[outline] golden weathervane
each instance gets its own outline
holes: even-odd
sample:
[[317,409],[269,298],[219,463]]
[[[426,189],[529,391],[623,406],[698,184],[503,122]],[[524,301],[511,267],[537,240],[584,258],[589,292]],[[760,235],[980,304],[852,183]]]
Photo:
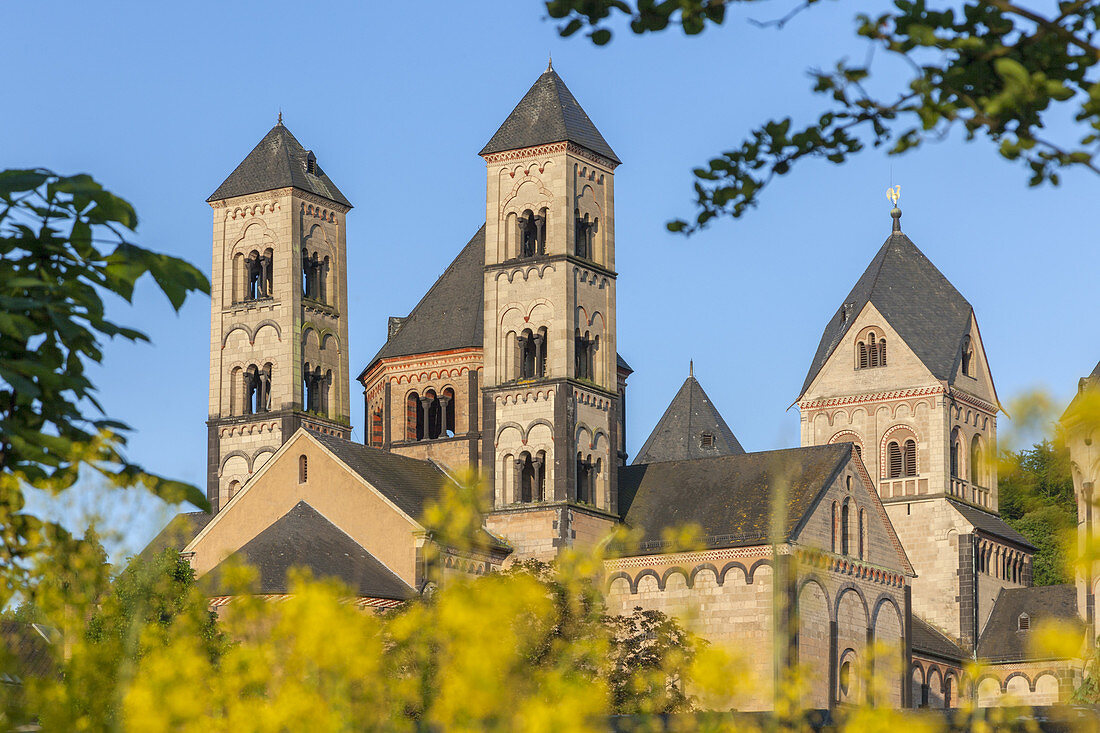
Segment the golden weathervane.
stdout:
[[895,208],[897,208],[897,204],[900,197],[900,184],[892,187],[888,187],[887,192],[887,196]]

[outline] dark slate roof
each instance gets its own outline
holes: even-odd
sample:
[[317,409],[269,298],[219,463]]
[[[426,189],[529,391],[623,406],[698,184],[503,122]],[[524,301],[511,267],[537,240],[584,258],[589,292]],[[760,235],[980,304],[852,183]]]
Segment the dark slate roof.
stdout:
[[[744,450],[735,436],[694,376],[688,376],[632,463],[639,464],[727,455],[745,454]],[[714,436],[713,447],[703,448],[701,439],[704,432]]]
[[1061,419],[1064,421],[1071,418],[1078,418],[1079,416],[1074,415],[1075,408],[1078,404],[1080,397],[1089,389],[1100,386],[1100,362],[1098,362],[1091,374],[1080,379],[1078,385],[1078,390],[1074,397],[1063,414]]
[[358,597],[405,600],[414,596],[414,590],[348,535],[303,500],[212,570],[211,581],[216,584],[227,562],[243,562],[255,568],[259,575],[256,592],[262,594],[284,594],[289,592],[287,574],[292,568],[306,568],[317,578],[334,578],[349,586]]
[[169,547],[181,550],[204,529],[214,516],[206,512],[199,512],[179,513],[157,534],[139,554],[139,558],[147,560],[158,554]]
[[810,512],[817,498],[852,456],[851,445],[833,444],[753,453],[635,465],[619,469],[619,512],[627,525],[641,532],[639,551],[643,554],[660,552],[665,547],[662,538],[663,531],[694,523],[700,527],[710,547],[731,547],[769,542],[772,490],[781,476],[787,479],[787,525],[783,541],[791,539],[805,516]]
[[883,245],[825,328],[799,396],[805,393],[867,303],[871,302],[936,378],[949,382],[953,380],[963,337],[968,333],[972,307],[968,302],[904,233],[895,230]]
[[[396,319],[392,325],[386,342],[359,375],[361,380],[380,359],[431,353],[461,348],[483,347],[484,318],[483,314],[484,294],[485,231],[484,224],[465,246],[405,319]],[[633,371],[621,356],[617,355],[618,367]]]
[[948,499],[951,505],[968,521],[978,529],[994,536],[1025,547],[1035,552],[1036,549],[1025,536],[1007,524],[999,517],[994,514],[970,505]]
[[316,175],[307,171],[307,158],[311,151],[306,150],[280,121],[268,133],[207,200],[207,202],[282,188],[293,187],[320,196],[348,207],[352,205],[316,163],[315,167]]
[[[977,654],[980,659],[996,662],[1015,661],[1038,657],[1036,653],[1028,648],[1030,636],[1041,622],[1051,619],[1079,624],[1084,632],[1078,613],[1076,588],[1073,584],[1002,589],[998,595],[988,621],[978,643]],[[1018,618],[1023,613],[1029,614],[1031,631],[1018,631]]]
[[958,663],[970,658],[970,654],[950,638],[914,614],[911,618],[911,631],[912,649],[915,654],[925,654],[947,659]]
[[617,354],[617,369],[626,371],[632,373],[634,371],[621,355],[622,354]]
[[380,359],[462,348],[483,346],[483,313],[485,230],[483,225],[386,342],[370,362],[371,366]]
[[479,154],[484,155],[503,151],[521,149],[549,143],[568,141],[578,144],[617,163],[621,162],[556,72],[548,68],[533,85]]
[[[427,506],[440,497],[444,482],[451,480],[434,462],[407,457],[333,436],[310,432],[311,436],[335,454],[337,458],[354,471],[414,520],[421,521]],[[482,530],[478,537],[472,538],[475,542],[492,547],[505,548],[509,547],[487,531]]]
[[29,678],[43,678],[54,673],[57,668],[50,653],[50,643],[46,638],[38,625],[14,620],[0,620],[0,682],[21,682]]

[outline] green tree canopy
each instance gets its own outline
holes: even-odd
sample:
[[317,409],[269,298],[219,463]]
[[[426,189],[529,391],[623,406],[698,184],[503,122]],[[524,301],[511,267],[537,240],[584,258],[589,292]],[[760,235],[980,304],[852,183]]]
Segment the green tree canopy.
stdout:
[[[888,86],[884,95],[872,91],[869,84],[876,70],[874,53],[863,64],[840,60],[829,70],[812,70],[813,88],[824,100],[816,120],[800,125],[789,117],[764,121],[741,141],[694,170],[697,211],[694,221],[671,221],[668,229],[691,233],[719,216],[739,217],[756,204],[761,193],[775,177],[787,174],[799,160],[821,157],[838,164],[869,147],[885,147],[890,155],[902,154],[961,127],[967,140],[983,138],[995,144],[1003,157],[1027,168],[1030,185],[1058,184],[1061,170],[1079,166],[1100,173],[1095,161],[1100,143],[1100,87],[1097,71],[1100,53],[1096,38],[1100,0],[1063,0],[1034,10],[1012,0],[970,0],[933,7],[925,0],[896,0],[885,13],[879,3],[865,2],[855,17],[854,32],[874,49],[905,60],[910,73],[906,81]],[[635,34],[655,33],[677,25],[690,36],[728,21],[733,7],[776,8],[763,0],[546,0],[549,16],[561,20],[560,35],[570,36],[583,31],[597,46],[609,43],[620,20]],[[1069,114],[1077,124],[1065,140],[1049,137],[1044,122],[1055,108]],[[821,0],[803,0],[792,10],[762,25],[781,30],[805,11],[824,12]]]

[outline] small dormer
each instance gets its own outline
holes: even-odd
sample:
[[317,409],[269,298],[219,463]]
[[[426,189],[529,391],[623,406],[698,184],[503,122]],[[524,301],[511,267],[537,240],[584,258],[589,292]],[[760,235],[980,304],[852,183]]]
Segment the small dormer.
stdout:
[[1030,624],[1031,620],[1029,615],[1025,612],[1020,614],[1017,619],[1017,631],[1026,631],[1030,630]]

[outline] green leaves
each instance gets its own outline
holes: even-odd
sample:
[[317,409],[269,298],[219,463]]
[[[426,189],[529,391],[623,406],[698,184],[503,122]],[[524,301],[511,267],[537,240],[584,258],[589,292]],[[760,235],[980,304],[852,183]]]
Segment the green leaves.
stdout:
[[[145,249],[127,241],[121,232],[134,229],[139,221],[133,207],[85,174],[64,177],[43,169],[0,171],[0,493],[8,498],[0,503],[0,527],[6,527],[0,547],[0,566],[10,573],[24,572],[38,545],[36,525],[21,514],[21,491],[28,485],[56,492],[70,488],[84,472],[101,475],[116,486],[142,488],[173,503],[187,501],[206,509],[206,499],[196,487],[152,474],[123,456],[125,426],[114,420],[84,414],[89,408],[101,413],[84,366],[102,361],[101,337],[119,337],[134,341],[148,340],[141,332],[106,320],[102,296],[108,292],[131,300],[135,283],[148,272],[177,311],[191,292],[209,293],[209,284],[200,271],[180,259]],[[115,242],[109,253],[101,249],[102,241]]]
[[[856,13],[856,34],[875,48],[906,61],[912,76],[899,84],[892,74],[883,93],[870,91],[874,68],[838,63],[832,72],[812,72],[813,90],[827,101],[818,121],[790,135],[790,119],[767,121],[748,133],[739,146],[696,169],[697,213],[693,224],[680,220],[668,223],[670,232],[692,233],[721,215],[737,218],[756,205],[757,198],[775,176],[787,174],[801,159],[822,158],[839,165],[864,148],[886,146],[889,155],[900,155],[944,136],[960,125],[969,141],[986,136],[1007,160],[1022,164],[1030,174],[1029,185],[1059,184],[1061,168],[1081,166],[1100,174],[1095,160],[1100,150],[1100,47],[1093,41],[1100,23],[1100,0],[1061,3],[1047,15],[1006,0],[965,0],[960,7],[936,10],[923,0],[895,0],[889,13]],[[593,43],[603,46],[611,40],[613,22],[622,16],[633,34],[658,32],[678,23],[686,35],[698,34],[710,24],[721,25],[734,4],[763,5],[757,0],[552,0],[546,4],[550,17],[564,21],[558,32],[569,37],[586,28]],[[1041,136],[1047,112],[1064,106],[1083,129],[1058,141]],[[774,20],[755,25],[780,30],[800,13],[819,5],[820,0],[803,0],[792,11]]]

